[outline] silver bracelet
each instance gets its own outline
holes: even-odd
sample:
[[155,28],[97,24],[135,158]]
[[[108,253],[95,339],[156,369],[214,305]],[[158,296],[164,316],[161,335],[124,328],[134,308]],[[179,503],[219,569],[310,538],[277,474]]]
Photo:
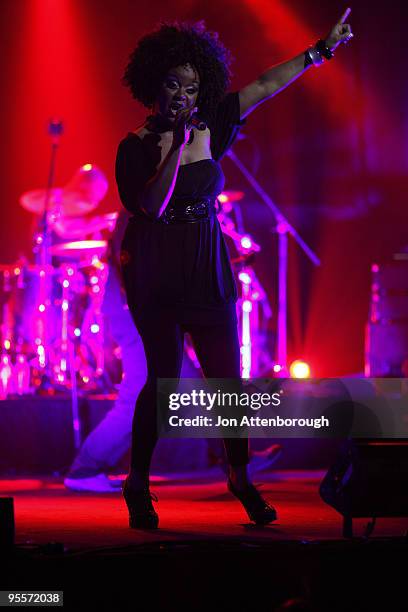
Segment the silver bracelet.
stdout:
[[305,52],[308,56],[310,60],[311,61],[307,63],[312,63],[317,66],[324,64],[324,60],[320,53],[317,51],[315,47],[311,47]]

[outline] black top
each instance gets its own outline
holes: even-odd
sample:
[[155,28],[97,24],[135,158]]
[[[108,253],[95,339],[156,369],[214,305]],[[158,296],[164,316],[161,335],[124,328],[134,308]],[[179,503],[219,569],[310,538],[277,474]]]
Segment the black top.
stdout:
[[[156,315],[165,311],[179,322],[213,324],[224,321],[226,317],[235,316],[235,303],[237,299],[237,290],[230,263],[228,251],[217,216],[204,221],[166,225],[147,216],[139,208],[138,199],[146,183],[155,173],[162,153],[157,145],[160,136],[153,134],[142,139],[130,132],[119,144],[116,162],[116,179],[121,200],[126,209],[133,214],[129,221],[122,245],[125,255],[122,259],[124,277],[129,305],[133,313],[142,316]],[[195,198],[206,197],[215,198],[223,191],[225,180],[219,161],[233,143],[244,120],[240,121],[240,112],[238,91],[227,94],[218,106],[213,124],[209,123],[212,159],[205,159],[180,166],[173,194],[169,206],[175,198],[188,196]]]

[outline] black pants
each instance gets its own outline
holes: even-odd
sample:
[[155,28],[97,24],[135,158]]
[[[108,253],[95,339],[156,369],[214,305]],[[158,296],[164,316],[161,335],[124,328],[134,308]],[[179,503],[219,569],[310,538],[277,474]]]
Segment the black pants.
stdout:
[[[159,316],[140,319],[134,316],[135,323],[143,342],[147,362],[148,376],[145,384],[138,396],[133,420],[132,437],[131,468],[138,472],[147,475],[157,439],[156,378],[180,378],[184,346],[184,333],[189,332],[205,378],[240,378],[240,348],[236,320],[232,317],[225,323],[213,325],[182,325],[167,318]],[[248,439],[224,438],[224,446],[229,464],[233,466],[242,466],[248,464]]]

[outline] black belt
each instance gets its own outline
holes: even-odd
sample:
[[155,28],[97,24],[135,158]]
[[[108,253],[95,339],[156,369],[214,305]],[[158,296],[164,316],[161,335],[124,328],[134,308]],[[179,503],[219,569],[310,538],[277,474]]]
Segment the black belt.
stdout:
[[195,198],[185,199],[177,198],[169,205],[168,205],[163,214],[160,216],[159,221],[166,224],[197,222],[203,220],[210,219],[216,212],[214,199],[207,198],[193,199]]

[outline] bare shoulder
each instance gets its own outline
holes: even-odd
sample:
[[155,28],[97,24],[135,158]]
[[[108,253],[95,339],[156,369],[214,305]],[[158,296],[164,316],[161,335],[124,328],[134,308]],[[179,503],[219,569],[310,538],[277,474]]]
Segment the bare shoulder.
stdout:
[[149,129],[148,131],[143,125],[130,133],[137,135],[141,140],[143,140],[145,136],[149,133]]

